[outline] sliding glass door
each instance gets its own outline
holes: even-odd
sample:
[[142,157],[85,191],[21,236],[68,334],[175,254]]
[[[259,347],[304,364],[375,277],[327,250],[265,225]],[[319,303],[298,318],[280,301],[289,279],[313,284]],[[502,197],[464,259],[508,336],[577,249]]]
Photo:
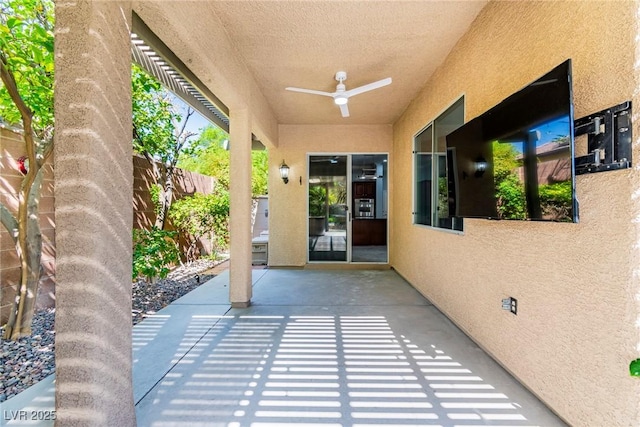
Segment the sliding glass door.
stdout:
[[386,154],[352,154],[351,159],[351,179],[353,215],[351,225],[352,232],[351,247],[351,262],[359,262],[384,263],[388,262],[387,230],[387,214],[388,166]]
[[388,185],[387,154],[363,154],[331,155],[309,155],[308,220],[308,258],[310,262],[326,261],[331,262],[367,262],[384,263],[388,262],[387,230],[387,193]]
[[348,155],[314,155],[309,157],[308,219],[309,223],[309,261],[348,261],[348,180],[347,176],[348,166]]

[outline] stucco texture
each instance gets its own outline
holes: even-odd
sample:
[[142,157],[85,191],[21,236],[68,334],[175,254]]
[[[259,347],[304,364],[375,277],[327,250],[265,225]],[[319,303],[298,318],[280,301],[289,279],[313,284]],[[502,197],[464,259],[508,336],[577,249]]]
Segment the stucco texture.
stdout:
[[[464,93],[466,121],[474,118],[563,61],[572,58],[575,118],[636,98],[638,70],[634,70],[637,2],[492,2],[482,11],[466,34],[393,127],[394,166],[391,179],[394,185],[391,243],[391,265],[572,426],[639,426],[638,400],[640,383],[628,375],[628,362],[638,357],[638,230],[640,177],[636,169],[579,176],[576,183],[580,207],[580,224],[503,221],[465,220],[462,235],[411,225],[412,174],[407,171],[412,162],[413,135]],[[510,296],[518,299],[518,316],[501,309],[501,299]],[[640,159],[637,142],[640,131],[637,112],[634,125],[634,160]]]
[[[270,204],[269,221],[269,266],[304,266],[307,261],[308,224],[307,209],[308,173],[307,154],[325,153],[329,154],[344,153],[389,153],[389,164],[394,160],[391,152],[392,134],[392,127],[388,125],[279,125],[279,146],[269,150],[269,198],[279,202]],[[285,185],[280,177],[279,167],[283,160],[290,166],[289,183]],[[393,191],[390,185],[389,194]]]
[[57,2],[55,58],[56,63],[55,136],[55,196],[57,261],[56,273],[56,426],[135,426],[132,382],[131,287],[133,173],[131,135],[131,65],[130,34],[131,10],[128,2]]

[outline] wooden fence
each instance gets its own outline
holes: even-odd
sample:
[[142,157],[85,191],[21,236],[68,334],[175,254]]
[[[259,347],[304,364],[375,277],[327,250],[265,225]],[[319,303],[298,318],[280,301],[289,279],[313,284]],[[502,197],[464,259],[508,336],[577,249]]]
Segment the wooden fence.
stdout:
[[[55,303],[55,252],[54,165],[55,160],[52,158],[45,167],[45,172],[40,202],[39,216],[43,239],[42,270],[37,300],[37,308],[53,307]],[[0,128],[0,201],[15,214],[18,204],[18,192],[23,176],[18,167],[18,159],[25,154],[22,138],[18,131],[6,128]],[[0,226],[0,324],[5,323],[8,317],[8,310],[13,299],[20,280],[20,268],[15,246],[10,236],[3,226]],[[155,222],[154,206],[151,199],[150,190],[154,182],[151,166],[145,158],[134,155],[133,162],[134,181],[133,186],[133,220],[134,228],[148,228]],[[214,178],[180,170],[174,181],[176,199],[198,192],[208,194],[213,190]],[[205,252],[212,250],[209,242],[204,240],[201,244]]]

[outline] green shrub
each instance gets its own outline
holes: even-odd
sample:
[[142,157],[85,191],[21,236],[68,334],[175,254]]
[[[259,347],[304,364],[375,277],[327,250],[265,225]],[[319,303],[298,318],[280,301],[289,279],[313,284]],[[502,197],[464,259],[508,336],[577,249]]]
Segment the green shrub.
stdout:
[[229,231],[228,227],[229,215],[229,192],[218,184],[212,193],[206,195],[198,193],[178,200],[172,204],[169,215],[173,225],[188,239],[189,245],[187,253],[187,261],[192,261],[197,258],[197,244],[199,239],[206,236],[210,238],[216,252],[227,249],[229,242]]
[[150,230],[145,230],[133,229],[133,280],[143,276],[147,282],[151,282],[158,278],[165,278],[169,273],[171,265],[179,262],[179,251],[173,239],[177,233],[172,231],[160,230],[154,227]]
[[309,187],[309,216],[324,216],[326,212],[326,208],[327,192],[323,185],[314,185]]
[[570,213],[572,209],[572,185],[571,181],[563,181],[565,182],[554,183],[540,186],[539,191],[540,204],[541,204],[543,215],[555,220],[566,221],[571,221],[571,217]]
[[496,180],[496,186],[497,208],[499,217],[505,219],[526,219],[526,198],[523,184],[514,173],[504,175],[500,181]]

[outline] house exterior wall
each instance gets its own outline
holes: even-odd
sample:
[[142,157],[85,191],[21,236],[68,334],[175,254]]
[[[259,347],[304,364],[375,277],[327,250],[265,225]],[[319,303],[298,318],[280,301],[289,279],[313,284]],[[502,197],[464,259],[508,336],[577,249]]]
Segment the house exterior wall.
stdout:
[[[392,266],[564,419],[574,426],[638,425],[640,421],[638,401],[640,383],[629,376],[628,363],[638,357],[638,230],[640,177],[636,168],[577,177],[577,194],[580,204],[580,224],[465,220],[462,235],[412,225],[412,136],[464,93],[466,121],[472,119],[565,60],[572,58],[575,118],[630,100],[637,101],[638,70],[633,68],[636,60],[638,2],[623,2],[490,2],[393,127],[393,186],[390,245]],[[501,309],[501,299],[510,296],[518,299],[518,316]],[[634,112],[634,162],[640,161],[638,112]]]
[[[269,266],[304,266],[307,261],[307,226],[308,221],[307,212],[308,171],[307,160],[307,153],[367,153],[372,152],[389,153],[389,163],[394,160],[391,151],[392,127],[387,125],[279,125],[279,146],[269,149],[269,197],[270,201],[269,222]],[[290,166],[289,183],[285,185],[280,177],[279,167],[283,160]],[[392,194],[391,184],[388,194]],[[390,210],[389,215],[394,215]]]
[[[52,307],[55,302],[55,225],[52,155],[44,166],[44,176],[39,206],[40,223],[43,249],[41,262],[42,270],[38,291],[37,308]],[[0,200],[12,213],[17,214],[18,204],[18,194],[23,177],[17,168],[17,159],[24,154],[24,143],[20,134],[9,129],[0,128]],[[0,225],[0,324],[4,324],[8,319],[11,305],[20,282],[20,262],[11,237],[4,227]]]

